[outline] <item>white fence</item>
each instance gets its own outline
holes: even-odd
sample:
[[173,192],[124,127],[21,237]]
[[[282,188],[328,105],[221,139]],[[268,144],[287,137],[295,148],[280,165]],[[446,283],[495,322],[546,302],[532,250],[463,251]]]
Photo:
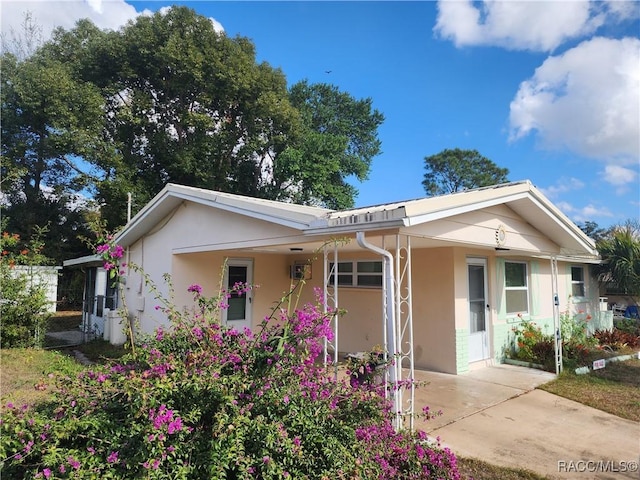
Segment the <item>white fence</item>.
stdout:
[[59,273],[62,267],[46,266],[30,266],[18,265],[13,268],[12,272],[16,277],[21,276],[26,276],[31,284],[32,285],[40,285],[46,287],[47,307],[47,312],[55,313],[57,309],[57,299],[58,279]]

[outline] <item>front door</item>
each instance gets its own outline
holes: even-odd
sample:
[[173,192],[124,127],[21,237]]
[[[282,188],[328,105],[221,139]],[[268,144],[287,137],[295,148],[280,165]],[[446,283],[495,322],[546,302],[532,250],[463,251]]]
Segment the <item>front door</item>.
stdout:
[[487,313],[489,307],[486,300],[487,296],[486,259],[467,259],[468,271],[468,289],[469,311],[469,361],[472,362],[482,360],[489,358],[489,350],[487,328]]
[[[234,328],[239,331],[243,331],[244,328],[251,328],[251,321],[252,291],[240,291],[238,292],[232,292],[230,297],[227,302],[229,307],[223,311],[223,320],[229,327]],[[236,284],[252,284],[252,280],[253,261],[249,259],[229,259],[226,266],[224,283],[228,291],[232,290]]]

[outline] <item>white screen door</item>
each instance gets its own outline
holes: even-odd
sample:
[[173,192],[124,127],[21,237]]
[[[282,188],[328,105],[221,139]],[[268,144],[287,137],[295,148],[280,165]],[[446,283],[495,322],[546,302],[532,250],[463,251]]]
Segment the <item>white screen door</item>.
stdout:
[[487,314],[488,310],[487,297],[486,259],[467,259],[468,273],[469,326],[469,362],[483,360],[489,357],[489,351],[487,325]]
[[[228,305],[227,309],[223,310],[223,321],[229,326],[241,332],[245,327],[251,328],[252,292],[233,292],[227,301]],[[224,282],[225,288],[229,291],[238,283],[251,285],[253,280],[253,261],[249,259],[229,259],[226,266]]]

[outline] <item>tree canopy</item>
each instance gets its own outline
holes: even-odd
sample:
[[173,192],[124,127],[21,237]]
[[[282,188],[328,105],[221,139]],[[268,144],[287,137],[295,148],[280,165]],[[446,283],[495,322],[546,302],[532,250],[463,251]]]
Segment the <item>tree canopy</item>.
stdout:
[[7,228],[23,238],[32,237],[37,227],[48,227],[46,235],[46,254],[56,259],[85,252],[81,243],[76,237],[82,230],[82,215],[77,208],[79,192],[88,185],[87,171],[83,170],[81,163],[96,162],[108,147],[102,139],[103,120],[102,97],[97,87],[85,82],[79,82],[69,65],[37,50],[33,54],[23,59],[10,51],[5,51],[1,58],[1,85],[0,90],[2,123],[1,166],[3,201],[3,217],[8,219]]
[[594,266],[594,271],[600,281],[616,292],[638,298],[640,294],[640,226],[637,221],[629,220],[625,224],[614,227],[609,235],[597,241],[597,248],[602,259],[602,263]]
[[500,184],[508,181],[508,169],[499,167],[492,161],[482,155],[476,150],[463,150],[457,148],[453,149],[446,149],[437,154],[425,157],[425,170],[423,185],[428,196],[433,196],[452,193],[475,188]]
[[599,226],[596,222],[592,221],[587,221],[576,224],[586,235],[587,235],[597,243],[602,240],[609,236],[612,232],[613,228],[603,228]]
[[[37,28],[25,18],[24,35],[14,34],[17,54],[5,49],[2,58],[2,170],[5,216],[36,222],[49,219],[51,236],[59,225],[60,235],[45,242],[54,249],[82,229],[85,210],[75,208],[79,193],[95,201],[106,229],[116,229],[126,221],[127,193],[132,193],[134,214],[169,182],[257,197],[339,208],[352,207],[357,190],[350,182],[367,179],[372,159],[381,152],[376,130],[384,119],[368,99],[358,99],[332,85],[301,82],[288,88],[285,73],[265,62],[257,62],[254,44],[248,39],[217,32],[210,20],[185,7],[173,7],[150,16],[141,16],[117,31],[102,31],[88,20],[80,20],[72,30],[56,29],[51,40],[33,49]],[[12,230],[27,236],[30,232],[23,220],[23,231],[11,224]],[[56,259],[70,258],[68,250]]]
[[271,190],[273,199],[283,199],[305,204],[321,204],[336,209],[352,207],[357,190],[345,180],[351,175],[361,181],[367,179],[373,157],[379,154],[381,144],[377,137],[377,129],[384,119],[383,115],[372,107],[371,98],[359,100],[329,84],[310,84],[306,81],[301,81],[290,88],[289,99],[292,105],[301,114],[301,134],[296,142],[291,143],[275,160]]

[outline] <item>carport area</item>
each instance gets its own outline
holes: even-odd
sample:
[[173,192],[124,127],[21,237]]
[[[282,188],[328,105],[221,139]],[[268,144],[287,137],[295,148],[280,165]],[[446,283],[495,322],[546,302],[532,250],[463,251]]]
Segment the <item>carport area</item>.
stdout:
[[417,382],[427,382],[427,385],[416,388],[415,395],[415,410],[417,414],[426,404],[432,412],[442,411],[442,415],[415,427],[430,432],[474,414],[535,389],[539,385],[553,380],[556,375],[544,371],[508,365],[497,365],[475,369],[463,374],[455,375],[419,370],[414,371]]
[[[497,365],[474,370],[462,375],[453,375],[422,371],[416,371],[416,379],[429,383],[416,389],[415,411],[419,413],[426,404],[433,411],[442,410],[443,414],[425,423],[417,422],[416,427],[426,431],[433,437],[440,437],[442,444],[461,456],[477,458],[497,465],[528,469],[551,478],[638,479],[637,468],[640,450],[640,428],[639,424],[534,388],[553,379],[556,375],[536,370],[508,365]],[[622,468],[623,462],[635,466],[636,470]]]

